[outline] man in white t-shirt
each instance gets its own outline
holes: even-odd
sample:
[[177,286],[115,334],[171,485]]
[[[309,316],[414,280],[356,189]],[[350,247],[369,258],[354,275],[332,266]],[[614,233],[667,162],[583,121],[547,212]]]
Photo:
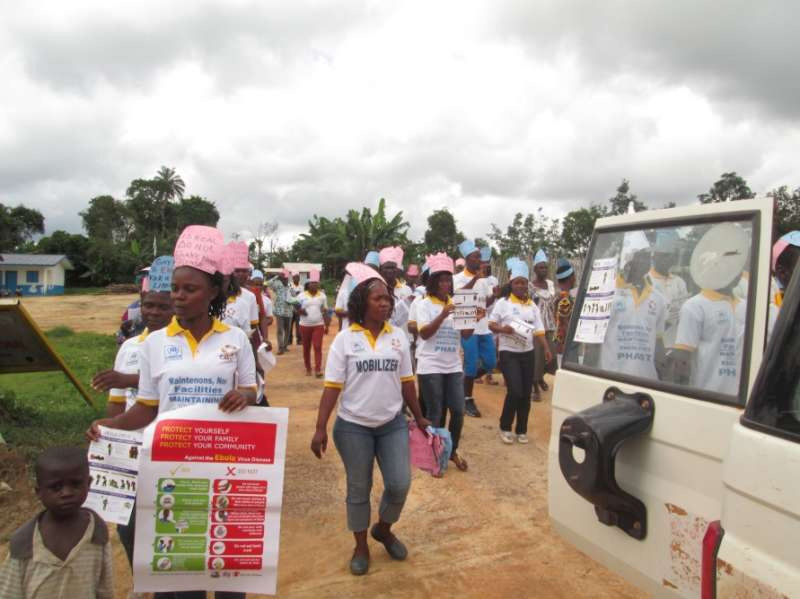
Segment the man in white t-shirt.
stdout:
[[409,309],[411,304],[410,297],[413,292],[408,286],[398,280],[398,276],[402,273],[401,268],[404,252],[400,246],[382,248],[379,253],[379,272],[393,293],[395,302],[394,310],[389,320],[390,324],[400,329],[408,336],[407,326]]
[[[473,396],[474,379],[494,370],[496,363],[496,351],[494,338],[488,328],[488,320],[485,316],[477,323],[472,336],[467,339],[462,339],[461,344],[464,357],[464,374],[465,414],[474,417],[480,417],[482,413],[478,409]],[[465,268],[453,276],[453,287],[455,291],[462,289],[469,289],[475,291],[484,298],[486,310],[489,310],[495,298],[494,292],[486,282],[481,271],[481,252],[473,240],[466,240],[459,245],[459,250],[465,262]]]
[[625,235],[638,240],[627,244],[629,251],[623,250],[621,261],[622,271],[618,277],[606,336],[600,348],[600,367],[611,372],[655,380],[659,379],[656,367],[656,353],[657,341],[663,336],[667,309],[665,298],[651,286],[646,276],[651,266],[650,246],[642,232],[637,231]]
[[690,263],[690,274],[702,291],[682,304],[673,353],[673,380],[699,389],[731,395],[738,395],[740,385],[746,320],[746,302],[735,297],[733,292],[747,264],[750,240],[746,232],[735,223],[721,223],[711,227],[695,246]]

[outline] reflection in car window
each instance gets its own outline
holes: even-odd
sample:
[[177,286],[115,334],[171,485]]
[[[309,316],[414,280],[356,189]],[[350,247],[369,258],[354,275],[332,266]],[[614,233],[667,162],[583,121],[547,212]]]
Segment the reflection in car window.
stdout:
[[706,391],[735,396],[739,394],[746,326],[748,282],[752,224],[748,221],[688,225],[599,233],[585,267],[588,271],[581,310],[564,359],[612,373],[679,384]]

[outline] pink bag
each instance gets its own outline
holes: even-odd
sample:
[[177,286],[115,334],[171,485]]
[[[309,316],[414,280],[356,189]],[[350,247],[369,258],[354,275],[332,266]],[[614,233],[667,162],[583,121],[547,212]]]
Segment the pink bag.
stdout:
[[411,464],[429,473],[434,477],[438,477],[442,475],[440,464],[439,456],[444,450],[442,438],[437,435],[428,433],[419,428],[413,419],[409,423],[409,447]]

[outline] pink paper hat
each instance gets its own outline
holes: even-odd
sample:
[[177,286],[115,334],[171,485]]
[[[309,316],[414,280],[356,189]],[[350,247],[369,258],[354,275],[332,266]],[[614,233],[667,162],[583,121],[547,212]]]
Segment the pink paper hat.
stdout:
[[381,275],[373,268],[363,263],[355,262],[347,263],[346,271],[353,279],[357,285],[365,281],[372,279],[377,279],[385,283],[385,281]]
[[221,232],[216,228],[202,225],[192,225],[184,228],[175,245],[174,254],[175,261],[174,268],[188,266],[210,274],[220,271],[221,266],[220,261],[224,246],[224,238]]
[[446,254],[441,252],[436,254],[430,255],[426,258],[426,263],[429,267],[429,271],[431,275],[438,272],[447,272],[452,274],[454,271],[454,264],[452,259]]
[[392,262],[399,266],[402,264],[404,253],[403,249],[399,246],[390,247],[386,247],[380,250],[379,255],[379,260],[380,266],[388,262]]
[[773,245],[772,254],[772,270],[774,271],[779,257],[789,245],[800,246],[800,231],[793,231],[784,235]]
[[233,269],[250,269],[249,258],[249,252],[248,245],[242,241],[232,241],[227,244],[227,247],[230,248],[230,258],[232,262]]
[[147,293],[150,289],[150,283],[149,276],[145,276],[142,280],[141,285],[141,292],[143,293]]
[[415,264],[410,264],[406,272],[410,276],[415,276],[419,275],[419,269],[417,265]]
[[466,264],[465,259],[463,258],[459,258],[455,260],[455,266],[465,266]]
[[309,273],[308,281],[311,282],[317,282],[317,284],[320,280],[320,271],[318,270],[311,270]]

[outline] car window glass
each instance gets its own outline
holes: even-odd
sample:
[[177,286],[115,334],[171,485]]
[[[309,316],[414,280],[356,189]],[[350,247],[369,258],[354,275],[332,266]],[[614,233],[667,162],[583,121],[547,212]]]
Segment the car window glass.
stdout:
[[722,401],[743,403],[744,397],[740,394],[747,326],[749,281],[753,225],[749,219],[727,222],[709,222],[598,233],[584,267],[587,272],[583,278],[564,362],[600,370],[612,377],[643,379],[652,385],[662,383],[682,386],[688,392],[711,393]]

